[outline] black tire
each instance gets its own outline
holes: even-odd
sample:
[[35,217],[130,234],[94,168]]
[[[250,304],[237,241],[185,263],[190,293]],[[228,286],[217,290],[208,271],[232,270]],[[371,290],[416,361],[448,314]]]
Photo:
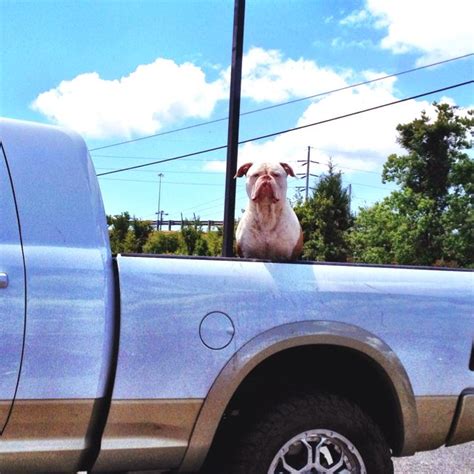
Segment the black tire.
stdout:
[[[277,461],[277,455],[284,446],[289,450],[284,459],[292,466],[302,472],[322,472],[304,470],[301,458],[307,458],[309,450],[298,440],[295,445],[292,440],[297,436],[305,435],[313,446],[319,444],[323,438],[329,447],[321,450],[320,459],[332,466],[343,457],[338,450],[343,446],[342,451],[348,453],[349,464],[355,467],[350,472],[365,472],[372,474],[393,474],[393,466],[389,447],[379,427],[354,403],[340,396],[317,392],[310,394],[300,394],[289,396],[283,401],[273,404],[239,440],[226,440],[237,447],[228,459],[228,463],[222,463],[218,472],[225,474],[277,474],[290,472],[282,468],[281,459]],[[279,464],[269,472],[272,462]],[[332,457],[326,454],[331,452],[335,455]],[[347,449],[343,447],[348,440]],[[355,448],[355,455],[351,448]]]

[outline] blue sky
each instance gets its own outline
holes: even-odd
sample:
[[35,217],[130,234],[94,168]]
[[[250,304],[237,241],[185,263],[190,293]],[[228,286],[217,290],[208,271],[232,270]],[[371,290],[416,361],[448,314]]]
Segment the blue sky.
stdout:
[[[90,150],[108,145],[226,117],[228,109],[228,84],[232,36],[233,2],[228,0],[122,1],[0,1],[0,111],[2,116],[72,127],[84,137]],[[281,103],[396,72],[474,52],[474,35],[471,20],[474,7],[469,0],[442,2],[409,1],[369,0],[354,1],[266,0],[247,0],[241,110],[248,111]],[[474,88],[470,85],[388,108],[240,147],[240,162],[269,158],[288,162],[299,172],[304,171],[298,160],[305,159],[308,145],[316,164],[311,173],[323,173],[330,157],[343,173],[344,183],[352,185],[353,208],[369,205],[387,195],[395,186],[381,184],[380,170],[388,154],[399,151],[395,128],[398,123],[411,121],[435,100],[447,100],[465,109],[474,105]],[[125,211],[142,218],[153,219],[158,208],[158,173],[162,173],[161,209],[174,219],[196,215],[204,219],[223,219],[225,149],[220,151],[100,178],[107,213],[116,214]],[[242,140],[317,121],[473,79],[474,61],[472,57],[334,94],[242,116],[240,136]],[[97,174],[226,144],[227,122],[220,122],[91,152]],[[247,203],[243,179],[238,184],[236,218]],[[290,178],[289,197],[304,183]]]

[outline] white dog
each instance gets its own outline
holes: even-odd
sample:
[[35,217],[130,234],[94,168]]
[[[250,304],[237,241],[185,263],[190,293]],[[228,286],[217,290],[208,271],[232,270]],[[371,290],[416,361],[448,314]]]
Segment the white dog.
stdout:
[[265,162],[247,163],[239,168],[235,177],[247,176],[246,188],[249,199],[248,206],[236,230],[237,252],[241,257],[249,258],[268,259],[275,261],[283,261],[294,260],[301,254],[303,243],[303,234],[298,218],[286,199],[287,183],[287,176],[295,176],[292,168],[287,163]]

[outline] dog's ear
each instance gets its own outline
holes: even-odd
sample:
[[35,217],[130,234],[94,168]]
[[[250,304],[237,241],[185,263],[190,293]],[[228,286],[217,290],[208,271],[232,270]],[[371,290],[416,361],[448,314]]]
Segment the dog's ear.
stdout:
[[236,174],[234,177],[235,178],[241,177],[247,174],[248,169],[252,166],[253,163],[246,163],[239,167]]
[[291,166],[286,163],[280,162],[280,164],[284,169],[288,176],[289,175],[295,178],[295,174]]

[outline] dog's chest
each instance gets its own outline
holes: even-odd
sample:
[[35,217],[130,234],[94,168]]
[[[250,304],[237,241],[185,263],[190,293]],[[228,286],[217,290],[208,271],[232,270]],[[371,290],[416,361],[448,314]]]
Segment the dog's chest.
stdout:
[[280,222],[273,226],[267,225],[254,225],[250,227],[250,231],[243,243],[247,251],[255,256],[272,259],[275,258],[281,258],[285,259],[290,258],[294,247],[298,238],[299,233],[285,222]]

